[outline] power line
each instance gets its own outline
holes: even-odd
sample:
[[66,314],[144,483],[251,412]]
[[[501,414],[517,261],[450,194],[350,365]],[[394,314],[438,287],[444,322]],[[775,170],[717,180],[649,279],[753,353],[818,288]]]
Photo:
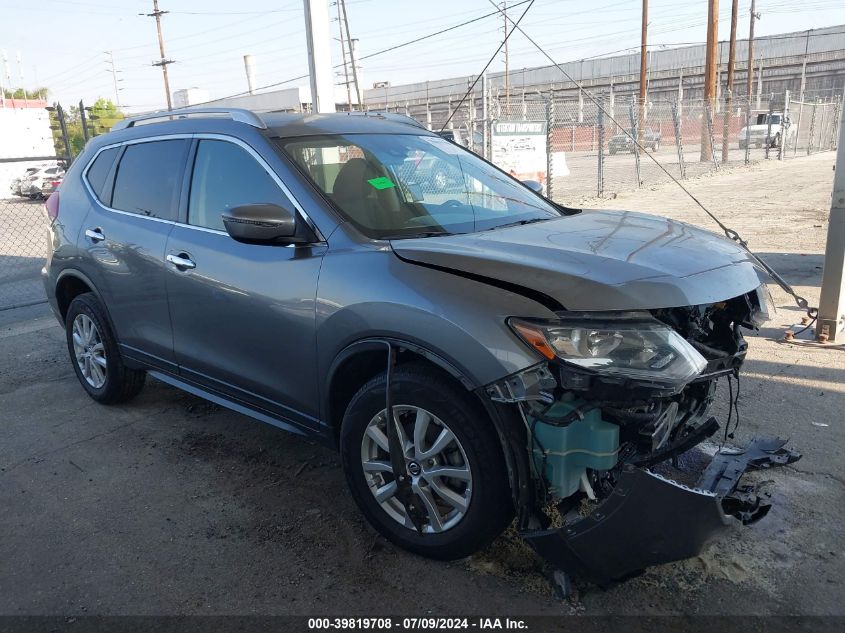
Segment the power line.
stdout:
[[[738,244],[765,270],[780,287],[794,298],[798,306],[806,310],[809,316],[814,317],[818,312],[817,308],[810,308],[807,299],[801,296],[770,266],[748,248],[747,242],[743,240],[737,232],[727,226],[722,222],[651,154],[642,147],[638,141],[625,127],[620,125],[613,116],[591,92],[584,89],[581,83],[577,81],[559,64],[532,38],[519,26],[519,22],[514,23],[514,30],[519,30],[522,35],[538,49],[567,79],[575,84],[604,114],[615,125],[638,146],[647,157],[662,171],[699,207],[720,227],[728,238]],[[488,0],[494,7],[498,8],[493,0]]]
[[[519,24],[528,12],[535,1],[531,0],[519,18],[514,24],[514,28],[510,32],[506,32],[505,37],[494,53],[463,96],[457,105],[449,115],[446,121],[439,131],[442,132],[449,123],[469,95],[474,89],[480,79],[502,49],[507,43],[514,31],[519,28]],[[501,11],[503,15],[507,16],[506,11]],[[494,4],[498,11],[498,6]]]

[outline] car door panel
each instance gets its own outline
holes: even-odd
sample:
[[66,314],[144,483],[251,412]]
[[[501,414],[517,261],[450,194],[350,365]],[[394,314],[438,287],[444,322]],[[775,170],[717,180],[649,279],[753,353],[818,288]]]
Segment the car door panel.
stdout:
[[169,236],[165,256],[175,261],[168,262],[167,285],[174,336],[175,357],[182,377],[310,428],[319,428],[315,352],[315,306],[317,282],[326,245],[302,246],[259,245],[237,242],[222,230],[221,211],[239,204],[269,202],[292,203],[278,186],[278,178],[258,155],[242,142],[200,138],[192,162],[192,172],[184,178],[190,191],[184,224],[177,224]]
[[289,248],[237,243],[227,235],[180,225],[174,227],[167,244],[167,254],[187,254],[197,267],[183,270],[171,264],[167,276],[177,362],[184,377],[285,415],[294,415],[310,427],[315,425],[318,411],[314,361],[316,288],[324,246]]

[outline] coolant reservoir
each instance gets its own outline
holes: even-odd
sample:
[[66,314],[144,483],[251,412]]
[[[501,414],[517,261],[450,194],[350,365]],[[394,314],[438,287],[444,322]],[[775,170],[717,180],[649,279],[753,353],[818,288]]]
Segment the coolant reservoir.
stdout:
[[[578,420],[567,426],[558,426],[538,420],[533,423],[534,438],[533,451],[535,466],[538,471],[542,470],[550,486],[551,495],[564,498],[579,490],[580,480],[586,469],[607,470],[616,465],[619,440],[619,426],[602,420],[600,410],[594,409],[584,414],[584,420]],[[557,402],[546,412],[545,417],[563,419],[583,402]]]

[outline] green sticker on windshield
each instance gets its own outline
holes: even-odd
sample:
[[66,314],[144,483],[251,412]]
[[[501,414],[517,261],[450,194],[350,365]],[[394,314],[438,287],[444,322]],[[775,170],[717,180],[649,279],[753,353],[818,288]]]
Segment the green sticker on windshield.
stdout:
[[381,190],[391,188],[396,186],[389,178],[385,177],[378,177],[367,181],[371,186],[378,190]]

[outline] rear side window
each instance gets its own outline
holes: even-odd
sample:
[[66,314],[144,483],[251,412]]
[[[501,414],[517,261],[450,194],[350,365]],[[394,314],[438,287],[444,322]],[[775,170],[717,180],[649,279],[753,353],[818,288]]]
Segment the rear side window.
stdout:
[[235,206],[258,203],[269,203],[289,207],[290,203],[270,174],[243,148],[230,142],[215,140],[201,140],[198,146],[193,170],[188,213],[188,224],[225,231],[221,213]]
[[176,220],[179,187],[189,140],[184,139],[136,143],[127,146],[118,166],[111,206],[116,209],[145,216],[169,220]]
[[91,188],[97,197],[101,202],[108,203],[103,196],[105,188],[106,180],[120,148],[116,147],[101,151],[94,160],[88,170],[86,177]]

